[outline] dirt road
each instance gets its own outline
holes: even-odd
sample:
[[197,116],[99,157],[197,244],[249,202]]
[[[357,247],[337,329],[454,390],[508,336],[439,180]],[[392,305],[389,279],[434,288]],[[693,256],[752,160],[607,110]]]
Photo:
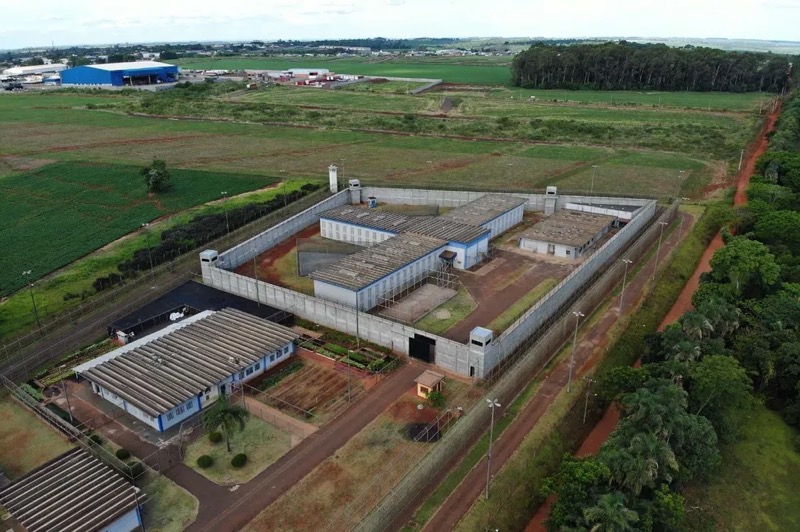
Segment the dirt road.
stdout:
[[[513,422],[494,443],[492,457],[492,475],[497,474],[526,436],[533,428],[567,383],[569,359],[559,362],[545,377],[541,387]],[[486,460],[484,457],[451,494],[444,504],[425,526],[424,531],[451,530],[466,513],[485,488],[486,474]],[[609,308],[591,328],[583,332],[575,354],[577,372],[575,378],[579,378],[603,358],[608,342],[608,333],[617,321],[619,314],[619,296],[613,299]],[[649,261],[626,286],[623,314],[628,313],[637,307],[645,286],[653,270],[655,257],[651,257]],[[668,250],[674,248],[678,241],[677,230],[661,246]],[[691,229],[690,216],[684,213],[687,218],[684,224],[684,235]]]
[[[675,322],[686,312],[692,309],[692,297],[698,286],[701,274],[711,271],[710,261],[716,251],[723,246],[721,235],[717,233],[704,252],[693,274],[682,290],[678,298],[659,326],[659,331]],[[755,172],[756,161],[767,149],[769,133],[773,131],[781,107],[779,102],[765,122],[759,135],[750,148],[737,177],[734,206],[744,205],[747,201],[746,191],[752,176]],[[578,457],[596,454],[616,426],[620,416],[619,410],[613,404],[584,441],[576,454]],[[544,523],[554,500],[551,496],[539,509],[527,527],[525,532],[542,532],[546,530]]]

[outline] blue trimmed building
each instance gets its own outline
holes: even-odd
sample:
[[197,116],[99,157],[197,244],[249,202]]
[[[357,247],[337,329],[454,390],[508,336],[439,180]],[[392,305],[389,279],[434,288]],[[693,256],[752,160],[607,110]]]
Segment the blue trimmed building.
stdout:
[[86,65],[75,67],[61,72],[62,86],[88,86],[111,87],[138,86],[177,82],[179,71],[178,66],[152,61],[138,61],[132,62]]

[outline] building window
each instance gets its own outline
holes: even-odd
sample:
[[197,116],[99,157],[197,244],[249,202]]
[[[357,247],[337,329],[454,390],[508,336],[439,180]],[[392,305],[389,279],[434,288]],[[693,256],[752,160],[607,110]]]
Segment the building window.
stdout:
[[183,405],[176,407],[175,412],[176,415],[179,415],[183,413],[185,409]]
[[289,346],[287,345],[288,346],[284,346],[283,350],[283,354],[288,354],[289,350]]
[[256,363],[254,368],[255,370],[259,370],[261,367],[260,361]]
[[194,405],[194,400],[192,399],[186,403],[186,410],[192,410],[192,409]]
[[571,254],[570,250],[566,250],[566,255],[570,256],[569,255]]
[[275,360],[275,356],[277,355],[273,354],[270,357],[270,362],[274,362]]
[[243,372],[242,370],[239,374],[239,378],[242,379],[244,378],[245,374],[244,370]]
[[247,368],[245,372],[248,376],[252,374],[254,370],[253,368]]
[[172,411],[171,411],[166,414],[167,421],[168,420],[172,420],[174,417],[174,415]]

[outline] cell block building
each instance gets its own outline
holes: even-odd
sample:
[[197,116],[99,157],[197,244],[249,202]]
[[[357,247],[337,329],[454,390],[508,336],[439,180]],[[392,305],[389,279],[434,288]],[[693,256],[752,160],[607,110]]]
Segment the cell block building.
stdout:
[[91,382],[94,392],[146,424],[163,432],[209,406],[221,394],[228,394],[242,383],[251,380],[291,356],[295,349],[294,342],[299,336],[293,330],[235,309],[228,308],[220,311],[204,311],[74,368],[75,373]]
[[612,216],[567,210],[560,210],[540,222],[520,235],[519,243],[520,248],[542,254],[548,254],[563,258],[576,259],[582,256],[586,252],[611,229],[617,218]]

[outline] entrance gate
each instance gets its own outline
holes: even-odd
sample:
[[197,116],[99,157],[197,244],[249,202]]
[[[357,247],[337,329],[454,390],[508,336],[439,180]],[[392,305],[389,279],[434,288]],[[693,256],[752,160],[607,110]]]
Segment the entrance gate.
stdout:
[[435,359],[435,340],[426,336],[415,334],[414,338],[409,338],[409,353],[410,357],[418,359],[428,363],[434,363]]

